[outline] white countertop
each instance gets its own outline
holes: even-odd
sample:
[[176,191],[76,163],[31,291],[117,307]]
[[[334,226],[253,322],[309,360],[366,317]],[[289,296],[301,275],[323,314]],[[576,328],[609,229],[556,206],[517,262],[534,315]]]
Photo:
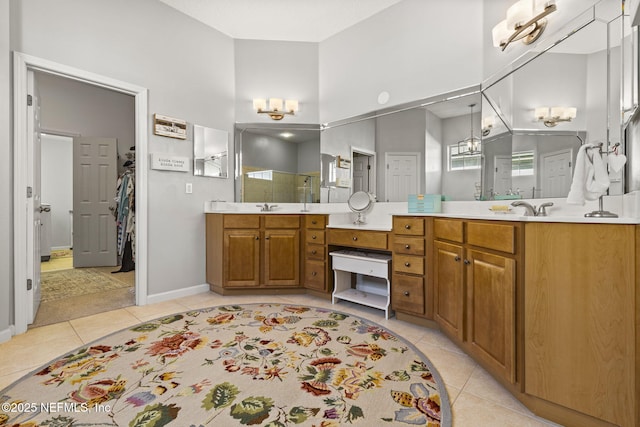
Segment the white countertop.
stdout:
[[[314,204],[307,204],[305,213],[301,203],[279,203],[273,211],[263,212],[253,203],[205,202],[204,213],[270,214],[329,214],[328,228],[354,229],[384,231],[392,231],[392,216],[426,216],[446,218],[477,219],[503,221],[542,222],[612,224],[640,224],[640,192],[635,192],[620,196],[609,196],[604,199],[604,209],[618,214],[619,218],[603,218],[585,217],[584,214],[598,209],[598,201],[593,201],[581,206],[567,204],[565,199],[546,199],[524,200],[535,206],[545,202],[553,202],[554,206],[547,208],[548,216],[526,216],[524,207],[510,207],[510,201],[456,201],[442,202],[442,213],[409,213],[407,202],[378,202],[365,216],[366,224],[353,224],[357,215],[350,211],[346,203]],[[494,205],[509,206],[511,212],[493,212],[489,209]]]

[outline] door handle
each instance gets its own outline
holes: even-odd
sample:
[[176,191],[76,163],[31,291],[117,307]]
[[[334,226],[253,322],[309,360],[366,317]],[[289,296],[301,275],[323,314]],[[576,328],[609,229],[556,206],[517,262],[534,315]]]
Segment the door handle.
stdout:
[[472,262],[467,259],[465,259],[464,262],[464,264],[468,265],[471,264],[471,263]]
[[39,211],[40,213],[45,212],[50,212],[50,207],[44,207],[40,206],[39,209]]
[[454,260],[456,261],[460,261],[461,257],[460,259],[460,256],[455,256]]

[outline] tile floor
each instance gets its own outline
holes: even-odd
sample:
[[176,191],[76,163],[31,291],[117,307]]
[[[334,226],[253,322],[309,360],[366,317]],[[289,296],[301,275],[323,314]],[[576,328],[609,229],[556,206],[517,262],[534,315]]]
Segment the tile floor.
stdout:
[[[454,427],[481,426],[485,427],[500,426],[528,427],[543,426],[558,426],[534,415],[514,398],[483,369],[440,332],[393,319],[386,320],[381,311],[346,302],[341,302],[334,307],[338,310],[365,317],[389,328],[411,342],[431,360],[443,378],[452,404]],[[56,324],[35,328],[0,345],[0,390],[38,367],[63,354],[112,332],[168,314],[224,304],[236,304],[259,302],[280,302],[319,306],[331,306],[330,301],[308,295],[254,296],[222,296],[212,293],[206,293],[145,306],[134,306]]]

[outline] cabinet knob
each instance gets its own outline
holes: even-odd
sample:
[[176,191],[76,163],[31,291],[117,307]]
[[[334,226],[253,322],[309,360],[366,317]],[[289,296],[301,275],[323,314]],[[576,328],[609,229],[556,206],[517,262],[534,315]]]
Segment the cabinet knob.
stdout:
[[315,239],[318,237],[316,235],[312,235],[312,239],[316,240]]
[[264,238],[266,239],[264,240],[268,240],[271,238],[268,236]]
[[315,220],[313,220],[311,221],[313,225],[316,225],[317,223],[317,221]]
[[408,244],[406,244],[405,247],[405,249],[410,249],[410,245]]
[[406,224],[405,227],[405,229],[409,230],[411,227],[409,224]]
[[404,294],[404,296],[408,296],[407,297],[410,295],[409,291],[405,291]]
[[259,236],[255,236],[255,240],[259,240]]
[[464,264],[468,265],[472,263],[467,259],[465,259],[464,262]]
[[460,256],[455,256],[454,260],[456,261],[460,261],[461,257],[460,259]]
[[357,237],[355,235],[353,238],[353,241],[357,241]]
[[314,270],[311,274],[312,276],[316,276],[317,274],[316,270],[315,272]]
[[311,253],[314,255],[318,252],[314,249],[314,251],[313,249]]
[[405,262],[404,264],[407,268],[408,266],[409,268],[410,264],[409,262]]

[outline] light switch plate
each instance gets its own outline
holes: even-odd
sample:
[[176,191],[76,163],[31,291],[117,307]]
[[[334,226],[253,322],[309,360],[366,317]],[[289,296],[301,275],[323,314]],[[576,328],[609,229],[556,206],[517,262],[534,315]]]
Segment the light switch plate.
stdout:
[[192,183],[187,183],[186,182],[185,191],[188,194],[192,194],[193,190],[193,188]]

